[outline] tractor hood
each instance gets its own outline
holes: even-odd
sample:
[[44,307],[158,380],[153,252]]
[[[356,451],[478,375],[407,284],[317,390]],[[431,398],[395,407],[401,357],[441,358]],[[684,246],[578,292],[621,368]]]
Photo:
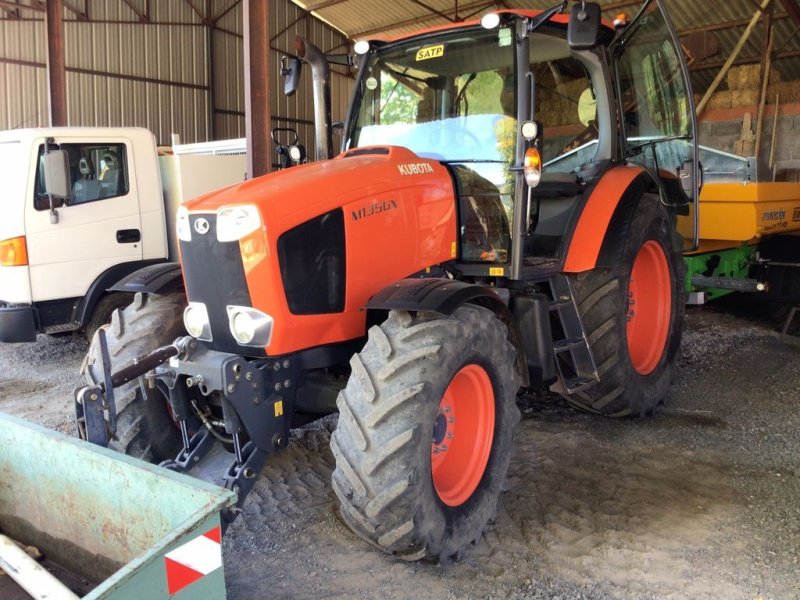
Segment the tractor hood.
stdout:
[[[197,198],[184,204],[187,214],[179,219],[179,237],[182,230],[181,258],[188,299],[206,306],[215,350],[253,356],[283,355],[312,347],[355,339],[364,335],[366,314],[363,308],[373,295],[395,282],[456,258],[457,226],[454,184],[449,170],[439,162],[422,158],[402,147],[369,147],[352,150],[333,159],[283,170]],[[252,307],[270,324],[257,347],[241,347],[233,337],[229,316],[233,307]],[[241,210],[242,222],[231,218],[230,207],[253,206],[258,210]],[[244,223],[240,237],[230,234],[239,226],[230,223]]]
[[334,209],[352,207],[357,213],[363,206],[388,194],[396,198],[398,192],[406,188],[431,187],[453,193],[452,179],[446,168],[436,161],[425,159],[402,147],[368,147],[351,150],[333,159],[285,169],[208,194],[187,202],[183,205],[192,213],[212,213],[224,207],[248,204],[257,205],[269,234],[285,231],[296,225]]

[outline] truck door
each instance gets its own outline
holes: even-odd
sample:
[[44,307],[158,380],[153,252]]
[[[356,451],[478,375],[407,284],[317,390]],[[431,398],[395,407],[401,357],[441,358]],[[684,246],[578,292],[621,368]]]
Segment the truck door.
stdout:
[[44,189],[44,143],[39,145],[34,188],[26,212],[26,225],[32,295],[35,302],[84,296],[99,275],[116,264],[142,260],[141,222],[132,149],[130,143],[125,139],[70,142],[56,140],[55,145],[68,152],[72,183],[72,196],[57,207],[58,222],[51,222],[49,201]]
[[686,250],[697,246],[697,208],[700,180],[699,174],[696,119],[693,95],[683,52],[662,0],[647,0],[633,21],[612,44],[611,53],[617,86],[617,92],[622,125],[621,142],[624,157],[630,162],[641,164],[657,174],[663,185],[663,201],[674,208],[679,217],[678,229],[684,237]]

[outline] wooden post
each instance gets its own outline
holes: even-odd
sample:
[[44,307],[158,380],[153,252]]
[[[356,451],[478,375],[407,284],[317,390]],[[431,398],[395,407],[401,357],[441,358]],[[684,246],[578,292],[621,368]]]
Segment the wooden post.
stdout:
[[761,67],[761,86],[755,136],[755,150],[754,154],[756,158],[760,157],[761,147],[763,120],[766,101],[766,97],[771,69],[771,55],[774,41],[773,22],[773,5],[770,5],[767,22],[766,31],[766,47],[763,61]]
[[776,178],[775,159],[776,139],[777,131],[779,110],[780,106],[779,93],[776,94],[775,113],[773,123],[773,127],[769,162],[769,166],[772,176],[772,181],[774,182]]
[[47,0],[46,5],[45,21],[47,44],[47,64],[49,123],[52,127],[67,126],[66,77],[64,43],[63,0]]
[[253,178],[267,173],[270,167],[271,135],[269,75],[270,68],[269,21],[269,0],[244,0],[244,50],[245,116],[247,159],[247,178]]
[[725,63],[720,71],[696,108],[696,112],[698,116],[702,113],[710,98],[716,90],[731,67],[749,38],[763,12],[772,0],[763,0],[759,8],[754,14],[750,22]]

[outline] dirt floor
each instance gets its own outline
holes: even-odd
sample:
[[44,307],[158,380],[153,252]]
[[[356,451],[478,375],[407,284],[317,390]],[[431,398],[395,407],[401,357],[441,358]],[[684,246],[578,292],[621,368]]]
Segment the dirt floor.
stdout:
[[[578,414],[556,397],[520,396],[522,419],[506,492],[501,499],[498,517],[475,550],[460,563],[446,567],[420,563],[404,563],[378,553],[354,536],[337,516],[335,498],[329,484],[333,461],[328,443],[335,416],[293,432],[293,445],[266,466],[240,517],[229,530],[223,544],[230,600],[272,598],[542,598],[557,599],[653,598],[800,599],[800,345],[782,340],[770,323],[747,320],[710,307],[690,308],[678,378],[669,406],[653,419],[614,421]],[[76,373],[87,344],[78,339],[42,337],[35,345],[0,346],[0,409],[71,433],[71,389],[79,383]]]

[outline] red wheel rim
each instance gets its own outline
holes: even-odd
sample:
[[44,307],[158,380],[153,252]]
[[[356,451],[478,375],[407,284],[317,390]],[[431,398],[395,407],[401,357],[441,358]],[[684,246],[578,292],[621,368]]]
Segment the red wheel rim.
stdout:
[[448,506],[459,506],[468,500],[477,488],[483,476],[491,452],[495,421],[495,406],[493,386],[485,369],[475,364],[470,364],[458,371],[451,381],[441,400],[434,425],[431,453],[431,462],[433,483],[440,500]]
[[650,239],[641,247],[635,259],[628,288],[627,323],[627,340],[630,359],[635,370],[642,375],[647,375],[653,372],[661,359],[666,345],[671,317],[671,286],[670,273],[666,255],[660,244]]

